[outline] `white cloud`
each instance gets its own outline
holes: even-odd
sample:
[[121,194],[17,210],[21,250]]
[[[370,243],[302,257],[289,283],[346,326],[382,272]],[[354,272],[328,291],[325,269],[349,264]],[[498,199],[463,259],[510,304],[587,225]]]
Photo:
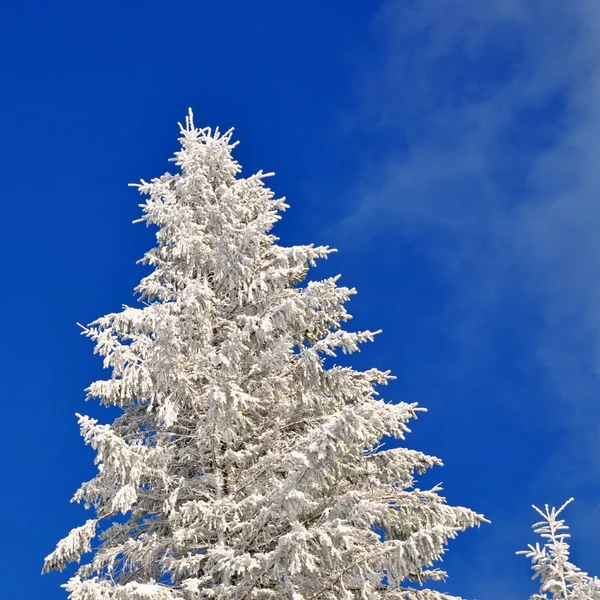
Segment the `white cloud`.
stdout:
[[[567,432],[550,452],[544,472],[532,473],[532,486],[552,495],[535,501],[562,502],[565,486],[576,496],[598,480],[600,469],[600,177],[600,5],[591,1],[537,0],[393,0],[385,3],[373,23],[373,32],[378,41],[378,58],[365,65],[357,86],[361,109],[355,116],[355,127],[369,130],[370,140],[382,139],[380,152],[364,167],[353,208],[345,222],[345,231],[372,231],[375,236],[385,230],[427,241],[437,265],[461,293],[450,311],[462,318],[449,326],[456,343],[467,356],[470,343],[478,351],[486,334],[491,345],[495,332],[485,330],[494,318],[522,338],[525,369],[534,365],[544,373],[545,384],[556,396],[554,406],[538,406]],[[512,305],[526,306],[533,316],[525,332],[518,331],[520,324],[507,322],[501,311]],[[574,529],[583,530],[581,523],[599,516],[597,503],[581,498],[581,504],[572,510]]]
[[584,396],[600,370],[600,126],[600,10],[593,2],[566,3],[561,0],[491,0],[422,0],[414,3],[399,0],[386,3],[374,21],[374,32],[380,42],[378,63],[366,66],[361,80],[362,124],[374,127],[374,134],[394,138],[393,151],[383,151],[374,164],[366,165],[354,211],[347,217],[346,228],[370,221],[376,230],[387,226],[404,235],[430,234],[431,248],[450,277],[464,279],[465,300],[488,312],[508,298],[535,298],[544,326],[537,329],[535,351],[557,391],[565,397]]

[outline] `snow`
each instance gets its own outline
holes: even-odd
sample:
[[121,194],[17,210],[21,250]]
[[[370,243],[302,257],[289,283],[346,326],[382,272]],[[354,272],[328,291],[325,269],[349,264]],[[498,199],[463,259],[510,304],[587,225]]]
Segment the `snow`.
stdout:
[[[440,580],[445,573],[429,568],[440,559],[448,540],[485,519],[469,509],[449,506],[436,488],[424,491],[414,488],[414,475],[440,463],[439,459],[402,447],[381,452],[379,442],[385,435],[403,440],[420,409],[416,404],[392,403],[380,399],[374,388],[392,379],[389,372],[325,366],[324,358],[358,351],[360,344],[373,340],[375,332],[349,332],[342,327],[350,317],[344,306],[355,290],[338,285],[339,277],[302,284],[311,266],[334,251],[326,246],[281,247],[271,230],[287,206],[266,187],[262,171],[244,179],[233,156],[232,133],[195,128],[191,112],[181,128],[181,149],[173,159],[179,171],[138,185],[145,197],[141,221],[157,228],[157,244],[141,260],[155,269],[136,287],[143,305],[104,316],[83,329],[112,373],[107,379],[92,383],[86,392],[103,404],[121,407],[123,413],[110,425],[80,416],[82,436],[97,451],[98,475],[81,486],[75,497],[95,512],[96,518],[73,530],[46,559],[44,570],[60,569],[88,552],[89,560],[65,586],[73,600],[327,599],[447,600],[451,597],[434,590],[407,588],[406,581]],[[92,550],[91,541],[100,523],[104,532]],[[118,513],[126,514],[126,522],[112,522]]]

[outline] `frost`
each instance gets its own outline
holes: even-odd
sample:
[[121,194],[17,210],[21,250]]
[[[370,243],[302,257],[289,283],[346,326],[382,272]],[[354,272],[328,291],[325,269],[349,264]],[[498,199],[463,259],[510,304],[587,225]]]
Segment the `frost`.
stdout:
[[95,536],[96,530],[97,520],[91,518],[82,526],[73,529],[68,536],[61,540],[54,551],[45,558],[43,572],[45,573],[54,570],[63,570],[69,562],[80,561],[81,554],[92,551],[90,541]]
[[156,228],[156,244],[141,260],[153,269],[136,288],[144,304],[104,316],[84,329],[111,375],[90,385],[86,393],[104,405],[121,407],[122,414],[110,425],[82,416],[78,419],[84,439],[96,452],[97,476],[82,485],[74,497],[96,512],[97,518],[72,531],[46,560],[44,571],[61,568],[90,550],[98,521],[103,524],[90,560],[65,586],[72,600],[308,600],[357,599],[450,600],[450,596],[423,588],[414,590],[405,582],[439,580],[444,573],[430,568],[443,554],[447,541],[464,529],[482,523],[483,517],[465,508],[448,506],[437,488],[425,491],[414,489],[414,475],[440,463],[439,459],[402,447],[381,451],[380,440],[387,435],[403,441],[420,409],[414,404],[385,402],[374,388],[392,379],[389,372],[328,365],[340,353],[354,353],[378,332],[348,332],[343,327],[350,317],[344,305],[356,291],[339,285],[339,277],[303,283],[311,267],[334,251],[327,246],[282,247],[270,230],[288,206],[264,185],[265,172],[242,178],[239,165],[232,159],[232,133],[195,128],[190,114],[181,130],[181,149],[173,159],[180,172],[141,182],[138,190],[146,196],[141,221]]
[[527,550],[517,552],[531,559],[534,572],[533,578],[540,578],[540,593],[532,595],[531,600],[600,600],[600,579],[590,576],[569,561],[569,545],[566,540],[571,536],[567,533],[568,527],[563,519],[558,518],[566,506],[572,502],[573,497],[558,509],[545,506],[545,510],[533,507],[544,520],[533,525],[534,532],[542,537],[545,541],[544,545],[529,545]]

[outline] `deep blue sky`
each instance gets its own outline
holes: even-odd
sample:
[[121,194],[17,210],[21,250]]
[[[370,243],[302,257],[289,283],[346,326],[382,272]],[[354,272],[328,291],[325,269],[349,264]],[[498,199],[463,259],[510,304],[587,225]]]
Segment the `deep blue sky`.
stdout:
[[585,570],[600,571],[594,544],[600,522],[599,401],[600,258],[597,160],[600,153],[598,10],[589,2],[565,3],[558,0],[460,0],[301,2],[222,0],[218,2],[22,2],[6,4],[0,13],[0,122],[5,261],[1,305],[3,426],[0,441],[3,528],[0,549],[0,588],[5,597],[52,600],[66,597],[60,586],[67,574],[39,575],[44,557],[67,532],[86,518],[84,509],[67,503],[79,484],[93,475],[92,455],[78,436],[75,411],[108,419],[107,412],[84,402],[83,388],[102,375],[100,362],[76,326],[133,302],[132,291],[143,271],[134,263],[153,242],[152,233],[130,222],[139,216],[139,197],[126,183],[163,174],[176,147],[177,125],[191,105],[199,125],[234,127],[241,142],[236,155],[247,174],[260,168],[278,173],[271,186],[292,204],[278,230],[284,243],[327,243],[340,249],[314,276],[342,272],[344,283],[360,291],[350,305],[354,327],[385,330],[352,364],[390,368],[399,379],[385,391],[388,398],[416,401],[430,410],[417,421],[408,444],[441,457],[446,464],[422,484],[443,482],[449,501],[482,511],[493,523],[452,542],[444,564],[451,574],[445,589],[470,599],[517,600],[533,592],[527,560],[513,554],[531,541],[532,504],[559,504],[573,494],[577,500],[565,514],[574,529],[574,558]]

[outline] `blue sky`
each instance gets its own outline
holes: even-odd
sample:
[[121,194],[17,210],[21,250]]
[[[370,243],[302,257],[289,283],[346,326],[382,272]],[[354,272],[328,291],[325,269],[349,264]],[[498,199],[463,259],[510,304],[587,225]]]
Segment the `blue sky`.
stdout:
[[587,571],[600,572],[595,542],[600,521],[600,241],[600,170],[599,8],[590,0],[418,0],[283,3],[271,1],[81,3],[24,1],[4,6],[0,15],[1,78],[0,119],[6,259],[1,307],[3,428],[0,438],[3,532],[0,548],[0,587],[7,597],[60,599],[65,574],[39,575],[43,558],[59,539],[86,517],[82,508],[67,503],[79,483],[93,475],[92,454],[79,439],[75,411],[107,419],[111,415],[84,399],[83,388],[101,375],[100,362],[76,327],[132,301],[132,291],[143,271],[134,263],[152,243],[152,232],[130,222],[138,217],[138,196],[126,184],[163,173],[176,146],[177,124],[191,105],[199,124],[235,128],[241,143],[236,154],[247,174],[260,168],[278,173],[270,183],[292,205],[278,231],[284,243],[327,243],[340,249],[314,276],[343,273],[343,282],[359,289],[350,306],[355,326],[385,331],[353,361],[356,366],[390,368],[398,377],[385,396],[418,402],[430,411],[416,422],[409,444],[443,458],[445,464],[422,483],[443,482],[449,501],[483,511],[492,523],[451,543],[444,565],[451,575],[444,589],[471,599],[516,600],[533,592],[528,561],[513,554],[531,541],[532,504],[558,504],[575,495],[565,517],[573,528],[575,561]]

